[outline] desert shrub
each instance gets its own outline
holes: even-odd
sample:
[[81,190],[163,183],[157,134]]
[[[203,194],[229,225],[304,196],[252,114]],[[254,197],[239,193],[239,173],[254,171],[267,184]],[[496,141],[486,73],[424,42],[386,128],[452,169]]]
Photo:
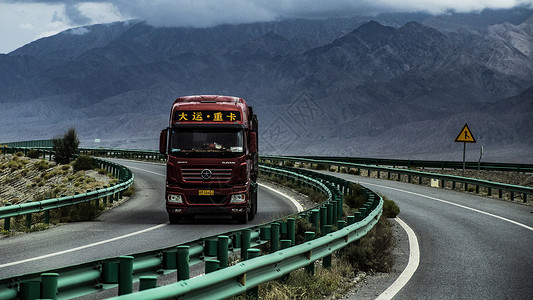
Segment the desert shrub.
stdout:
[[98,215],[103,209],[100,205],[96,205],[90,202],[85,202],[75,206],[69,206],[63,207],[57,210],[52,210],[53,216],[51,215],[55,222],[69,222],[88,221],[92,220],[98,216]]
[[39,158],[39,151],[35,149],[33,149],[29,151],[28,150],[27,157],[35,159]]
[[79,155],[75,162],[73,164],[73,168],[75,172],[82,170],[89,170],[93,169],[94,166],[93,159],[92,157],[85,155]]
[[348,174],[353,175],[360,175],[360,171],[355,169],[349,169],[348,172]]
[[135,186],[133,185],[131,185],[127,190],[123,192],[123,196],[128,197],[132,196],[134,194],[135,190]]
[[[309,232],[308,231],[317,233],[317,231],[314,227],[312,223],[310,222],[305,218],[298,218],[295,223],[295,229],[296,237],[295,244],[300,244],[304,242],[305,242],[305,232]],[[314,236],[317,237],[319,236]]]
[[363,206],[366,201],[366,199],[364,195],[361,190],[361,186],[353,183],[349,184],[350,193],[345,195],[344,198],[344,203],[350,207],[353,208],[358,208]]
[[75,154],[78,150],[79,142],[75,128],[71,128],[63,135],[62,139],[58,137],[53,139],[53,150],[55,153],[54,157],[54,161],[58,164],[68,164],[73,159]]
[[49,163],[45,160],[44,159],[39,161],[34,164],[34,167],[41,171],[49,168]]
[[394,201],[389,199],[385,197],[382,197],[384,201],[383,210],[383,215],[387,218],[394,218],[399,214],[400,210],[400,209]]
[[357,270],[366,272],[371,271],[384,272],[388,272],[391,270],[393,263],[393,257],[391,254],[395,242],[392,231],[392,227],[386,217],[382,216],[376,225],[363,237],[359,240],[343,248],[342,254],[347,261]]
[[317,164],[314,169],[317,170],[328,170],[328,166],[324,164]]

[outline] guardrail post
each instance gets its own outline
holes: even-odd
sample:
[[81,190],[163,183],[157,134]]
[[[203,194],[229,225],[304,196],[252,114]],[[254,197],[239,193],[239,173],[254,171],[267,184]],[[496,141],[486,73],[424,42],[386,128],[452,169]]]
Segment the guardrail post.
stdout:
[[50,210],[46,210],[45,212],[44,210],[44,223],[48,225],[50,224]]
[[229,236],[218,236],[218,237],[217,257],[220,262],[220,268],[224,268],[228,267],[228,254]]
[[514,191],[511,191],[510,194],[511,199],[509,200],[514,201],[515,194]]
[[[249,289],[245,294],[247,299],[249,298],[254,299],[258,299],[258,288],[256,285],[256,287]],[[260,254],[260,250],[258,249],[248,249],[247,252],[248,259],[252,259],[258,257]]]
[[251,229],[243,229],[245,230],[241,231],[241,251],[241,260],[245,260],[249,257],[247,257],[248,253],[247,251],[250,247],[251,237]]
[[103,283],[108,284],[115,284],[119,282],[119,262],[113,261],[115,262],[107,261],[102,263],[102,268],[101,279]]
[[[327,269],[331,268],[332,262],[332,256],[331,254],[326,256],[323,259],[323,267]],[[326,225],[324,229],[324,235],[326,235],[332,232],[332,225]]]
[[18,296],[20,300],[27,300],[40,299],[40,286],[41,282],[37,280],[31,280],[29,281],[24,281],[20,283],[20,290]]
[[363,219],[360,211],[354,213],[355,222],[358,222],[362,220]]
[[523,203],[527,203],[527,193],[523,193]]
[[[312,275],[315,273],[314,262],[312,262],[305,267],[306,272]],[[314,239],[316,234],[313,232],[307,231],[309,232],[305,232],[305,242],[310,241]],[[307,255],[308,260],[310,260],[311,256],[311,255],[310,251]]]
[[356,221],[356,220],[355,216],[347,216],[347,224],[350,225],[355,223]]
[[492,196],[492,188],[490,187],[488,187],[487,195],[490,196]]
[[177,264],[177,268],[178,272],[177,276],[178,276],[177,280],[179,281],[189,279],[189,255],[190,247],[188,246],[177,246],[176,258]]
[[[205,273],[207,274],[216,271],[220,268],[220,261],[218,260],[206,260],[205,263]],[[245,252],[247,252],[246,250]],[[247,253],[246,254],[247,256]]]
[[499,189],[499,194],[498,192],[499,196],[500,199],[503,198],[503,190],[501,189]]
[[326,204],[327,214],[327,225],[332,225],[333,223],[333,205],[332,203],[328,203]]
[[320,210],[318,209],[313,209],[311,212],[311,220],[314,228],[318,231],[319,229],[319,216]]
[[119,296],[127,294],[132,293],[133,277],[133,256],[120,256],[119,259]]
[[275,222],[273,223],[271,223],[271,253],[275,252],[279,250],[280,234],[280,224]]
[[163,269],[177,269],[177,264],[176,260],[177,256],[177,252],[176,249],[172,249],[172,250],[163,251]]
[[270,240],[271,238],[271,228],[267,226],[262,226],[264,227],[260,227],[260,236],[261,240]]
[[295,218],[288,218],[287,221],[287,232],[288,238],[291,242],[291,246],[293,246],[295,245],[296,233]]
[[338,214],[338,204],[336,200],[332,200],[331,202],[332,206],[332,210],[331,215],[332,213],[331,224],[332,224],[336,223]]
[[27,215],[26,213],[25,224],[25,228],[29,230],[31,228],[32,220],[32,215],[33,214],[29,213]]
[[41,298],[44,299],[57,299],[58,281],[59,274],[55,273],[45,273],[41,274]]
[[157,276],[142,276],[138,279],[140,280],[139,287],[139,291],[148,290],[146,289],[156,288],[157,284]]
[[[282,249],[286,249],[290,247],[291,247],[292,241],[290,240],[281,240],[280,243],[280,248]],[[290,275],[290,272],[289,274],[283,275],[280,279],[281,282],[283,283],[287,281]]]
[[321,208],[320,206],[320,232],[323,233],[325,225],[327,225],[327,210],[326,206],[322,206]]
[[[3,230],[8,231],[10,231],[10,225],[11,221],[10,223],[11,218],[9,217],[8,217],[4,219],[4,226]],[[9,206],[13,205],[9,202],[5,204],[5,206]]]

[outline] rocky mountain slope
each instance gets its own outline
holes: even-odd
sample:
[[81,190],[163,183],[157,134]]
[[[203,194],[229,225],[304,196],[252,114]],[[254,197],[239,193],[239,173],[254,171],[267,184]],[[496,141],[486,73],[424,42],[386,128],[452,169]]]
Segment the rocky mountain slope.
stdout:
[[154,28],[140,21],[90,26],[70,30],[49,38],[38,40],[0,58],[0,141],[11,141],[49,138],[61,134],[70,126],[75,126],[86,146],[99,146],[89,141],[97,138],[102,140],[102,145],[125,148],[157,148],[158,132],[167,125],[170,105],[176,97],[191,94],[224,94],[242,96],[256,109],[261,123],[260,144],[262,153],[375,156],[444,159],[460,159],[462,146],[452,141],[467,121],[479,144],[468,146],[476,160],[480,145],[485,145],[485,156],[497,160],[532,160],[533,138],[532,108],[533,68],[533,18],[531,10],[520,10],[522,18],[508,18],[510,22],[492,23],[474,21],[464,26],[448,18],[417,17],[417,21],[397,25],[389,15],[379,22],[358,18],[330,20],[296,20],[205,28]]

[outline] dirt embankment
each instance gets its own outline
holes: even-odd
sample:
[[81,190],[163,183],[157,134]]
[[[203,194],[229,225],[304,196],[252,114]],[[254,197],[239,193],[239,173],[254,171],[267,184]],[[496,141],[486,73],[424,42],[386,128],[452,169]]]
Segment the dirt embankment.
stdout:
[[24,203],[30,201],[38,201],[46,199],[58,197],[62,195],[73,195],[76,193],[84,193],[88,190],[94,190],[118,182],[113,178],[104,170],[87,170],[74,172],[72,165],[58,165],[53,162],[41,159],[34,159],[23,156],[21,153],[16,155],[8,154],[0,155],[0,207],[7,203],[16,204]]

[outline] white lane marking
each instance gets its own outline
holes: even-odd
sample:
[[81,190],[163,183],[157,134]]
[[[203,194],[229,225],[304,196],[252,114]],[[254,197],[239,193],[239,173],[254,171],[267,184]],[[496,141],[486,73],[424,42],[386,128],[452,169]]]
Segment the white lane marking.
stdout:
[[455,206],[476,212],[489,216],[496,218],[501,220],[524,228],[528,230],[533,231],[533,227],[531,227],[513,220],[480,210],[462,205],[458,204],[452,202],[437,198],[421,194],[400,189],[389,187],[371,183],[363,182],[359,183],[371,185],[379,187],[393,190],[410,194],[417,196],[426,198],[437,201]]
[[141,168],[133,167],[130,166],[127,168],[131,169],[138,170],[149,173],[160,176],[166,177],[166,174],[162,174],[155,172],[146,170]]
[[409,258],[408,263],[406,267],[392,285],[387,288],[376,300],[388,300],[393,298],[407,283],[411,278],[417,269],[419,265],[420,259],[420,252],[417,238],[414,232],[404,221],[399,218],[393,219],[405,230],[408,236],[409,246]]
[[168,225],[168,223],[164,223],[149,228],[128,234],[121,236],[98,242],[82,246],[58,252],[40,256],[26,259],[14,262],[4,264],[0,265],[0,268],[12,266],[29,262],[43,259],[47,258],[61,255],[93,247],[134,236],[154,230]]
[[288,195],[275,189],[260,183],[257,185],[259,185],[264,188],[268,189],[290,200],[292,203],[296,208],[298,212],[302,212],[304,210],[300,203],[295,199]]
[[[0,268],[12,266],[34,261],[65,254],[97,246],[119,240],[133,236],[151,231],[168,225],[168,223],[164,223],[159,225],[135,232],[121,236],[106,240],[82,246],[58,252],[35,257],[13,262],[8,263],[0,265]],[[271,190],[285,197],[291,201],[296,207],[299,212],[303,211],[303,207],[296,200],[289,196],[283,193],[262,184],[258,184],[263,187]],[[127,167],[131,169],[135,169],[161,176],[167,176],[158,173],[146,170],[139,168],[131,167]]]

